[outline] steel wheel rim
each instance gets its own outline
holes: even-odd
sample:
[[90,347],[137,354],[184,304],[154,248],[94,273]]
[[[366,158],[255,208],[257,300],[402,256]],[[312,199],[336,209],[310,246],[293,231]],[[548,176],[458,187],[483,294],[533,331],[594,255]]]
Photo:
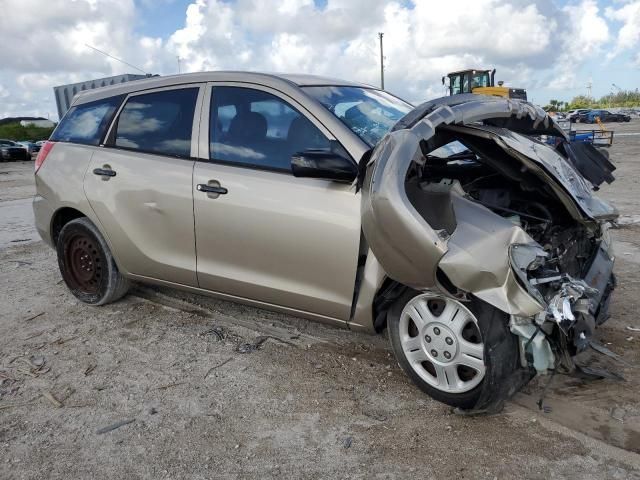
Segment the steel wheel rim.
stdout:
[[69,239],[65,257],[71,287],[93,295],[99,291],[100,282],[102,278],[102,262],[99,248],[94,240],[90,237],[86,235],[78,234]]
[[461,303],[453,299],[433,294],[427,293],[412,298],[405,306],[400,317],[400,342],[405,356],[412,369],[429,385],[441,391],[449,393],[463,393],[471,390],[480,384],[485,375],[484,349],[476,317]]

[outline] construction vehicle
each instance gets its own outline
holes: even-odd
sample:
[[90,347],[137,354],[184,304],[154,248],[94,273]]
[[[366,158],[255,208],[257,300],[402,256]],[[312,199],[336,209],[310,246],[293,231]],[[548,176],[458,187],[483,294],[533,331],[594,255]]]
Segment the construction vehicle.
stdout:
[[498,81],[498,86],[495,86],[495,76],[496,70],[468,69],[449,73],[446,77],[442,77],[442,85],[447,85],[445,79],[448,78],[448,82],[449,95],[469,93],[488,95],[509,98],[527,100],[526,90],[522,88],[505,87],[502,81]]

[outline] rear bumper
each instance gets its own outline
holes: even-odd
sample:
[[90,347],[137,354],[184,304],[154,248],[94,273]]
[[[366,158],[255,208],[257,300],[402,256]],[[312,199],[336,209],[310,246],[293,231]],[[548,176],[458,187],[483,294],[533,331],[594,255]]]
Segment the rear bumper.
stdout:
[[54,210],[50,203],[42,196],[36,194],[33,199],[33,208],[35,220],[35,226],[39,234],[43,241],[53,248],[55,248],[51,235],[51,224],[54,212]]

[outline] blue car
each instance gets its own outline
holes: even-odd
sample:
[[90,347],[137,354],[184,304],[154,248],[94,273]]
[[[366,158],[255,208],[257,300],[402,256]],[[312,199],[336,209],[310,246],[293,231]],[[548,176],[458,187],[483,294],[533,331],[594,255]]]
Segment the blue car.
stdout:
[[596,117],[598,117],[601,122],[629,122],[632,118],[628,115],[620,113],[612,113],[606,110],[592,110],[588,112],[578,116],[577,121],[584,123],[596,123]]

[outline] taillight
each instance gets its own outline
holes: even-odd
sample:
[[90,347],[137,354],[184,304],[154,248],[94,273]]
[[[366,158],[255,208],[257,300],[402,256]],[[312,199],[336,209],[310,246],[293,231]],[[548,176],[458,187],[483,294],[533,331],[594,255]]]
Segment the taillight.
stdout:
[[35,173],[37,173],[40,168],[43,164],[56,142],[50,141],[46,141],[42,146],[39,152],[35,161]]

